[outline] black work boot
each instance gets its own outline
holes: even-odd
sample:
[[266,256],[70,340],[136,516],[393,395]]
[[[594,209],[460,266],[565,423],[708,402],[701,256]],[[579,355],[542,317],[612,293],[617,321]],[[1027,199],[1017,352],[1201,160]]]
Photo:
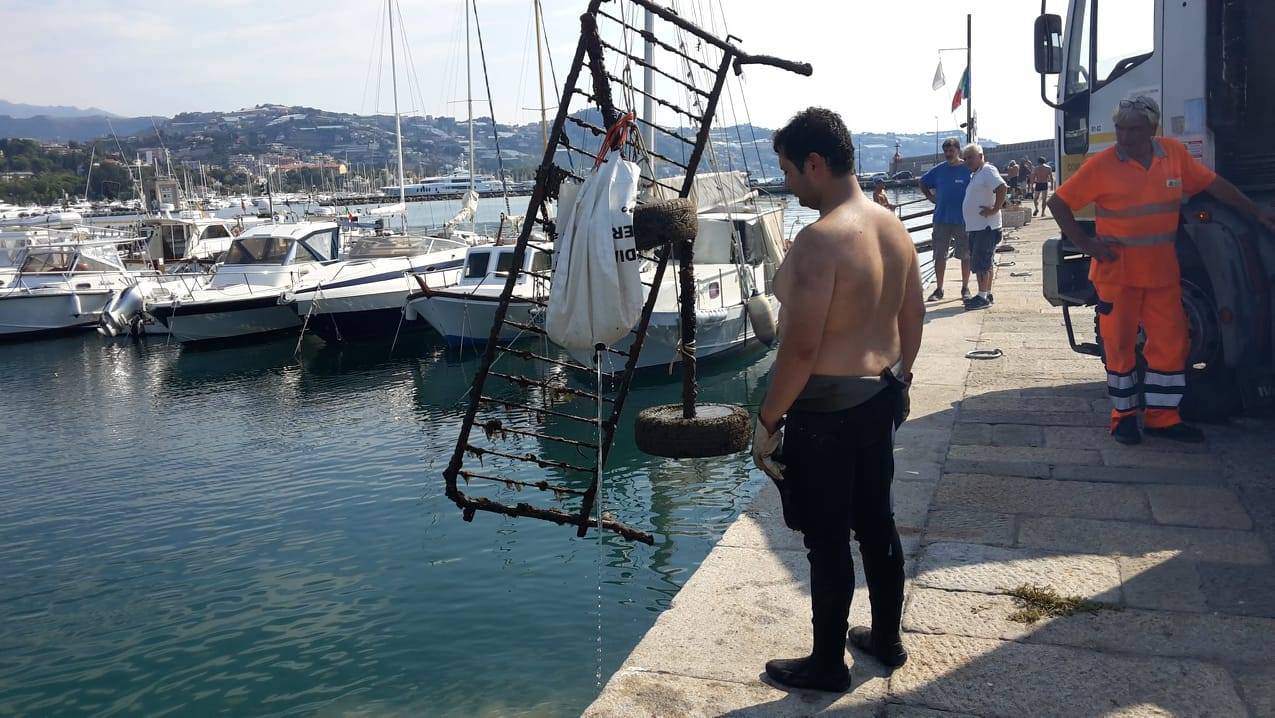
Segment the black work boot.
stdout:
[[849,641],[851,645],[871,655],[886,666],[893,669],[901,666],[908,660],[908,654],[902,643],[901,638],[896,634],[891,637],[880,640],[875,639],[871,628],[864,626],[855,626],[849,630]]
[[1160,428],[1147,427],[1145,430],[1148,435],[1175,441],[1187,443],[1202,443],[1205,439],[1203,432],[1196,427],[1183,423],[1179,423],[1168,427]]
[[771,680],[783,686],[796,689],[813,690],[842,693],[848,690],[851,684],[850,671],[844,663],[836,664],[821,664],[815,660],[814,655],[805,658],[785,659],[774,659],[766,663],[765,672]]
[[1133,445],[1141,443],[1142,437],[1140,432],[1136,415],[1129,415],[1120,419],[1111,433],[1113,438],[1119,443],[1127,445]]

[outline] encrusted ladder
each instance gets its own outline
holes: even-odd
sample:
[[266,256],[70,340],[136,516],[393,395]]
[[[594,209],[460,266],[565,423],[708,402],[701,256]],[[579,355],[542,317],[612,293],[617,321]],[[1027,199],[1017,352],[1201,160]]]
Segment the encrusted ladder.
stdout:
[[[599,469],[606,464],[670,256],[668,246],[643,255],[657,267],[628,351],[605,350],[624,358],[624,370],[613,377],[608,397],[569,384],[572,374],[582,379],[596,376],[596,369],[554,354],[542,327],[509,319],[509,306],[520,277],[545,284],[551,273],[522,269],[528,247],[552,252],[536,235],[554,237],[555,228],[547,213],[547,202],[557,199],[563,179],[583,181],[585,172],[575,165],[591,166],[597,157],[590,150],[621,117],[612,98],[616,88],[630,101],[646,96],[684,120],[685,127],[669,128],[638,119],[637,124],[676,142],[681,160],[662,155],[653,147],[642,147],[638,133],[632,133],[625,151],[629,157],[649,156],[684,173],[680,187],[671,187],[650,174],[650,163],[640,162],[643,186],[659,184],[683,198],[689,195],[697,168],[710,139],[713,118],[728,75],[748,64],[770,65],[809,76],[811,66],[743,52],[728,41],[719,39],[651,0],[591,0],[581,19],[582,31],[557,112],[493,322],[468,398],[468,404],[452,456],[444,472],[447,496],[460,507],[467,522],[479,511],[539,519],[576,527],[579,537],[600,521],[593,514],[599,486]],[[665,98],[648,95],[633,81],[632,66],[651,71],[687,94],[689,109]],[[629,539],[652,544],[652,535],[603,514],[602,527]],[[507,503],[501,492],[528,489],[544,492],[553,504]],[[557,476],[532,482],[513,478],[508,470],[528,464]],[[527,343],[499,344],[498,337],[507,328],[537,339],[543,349],[528,348]],[[648,62],[628,46],[631,38],[639,47],[649,41],[668,63]],[[652,33],[636,26],[629,15],[646,10],[654,16],[656,27]],[[579,115],[592,108],[601,113],[600,125]],[[580,73],[588,67],[592,80],[584,85]],[[611,61],[623,68],[618,74],[606,70]],[[467,459],[480,463],[478,469],[466,464]]]

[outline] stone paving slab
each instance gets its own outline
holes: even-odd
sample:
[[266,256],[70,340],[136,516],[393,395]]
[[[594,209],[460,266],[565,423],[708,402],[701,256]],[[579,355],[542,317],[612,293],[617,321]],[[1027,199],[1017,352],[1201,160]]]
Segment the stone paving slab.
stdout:
[[1010,546],[1014,543],[1017,530],[1015,517],[1011,514],[956,508],[942,508],[930,512],[924,538],[925,542],[952,542]]
[[1078,554],[1059,554],[1035,550],[960,543],[934,543],[926,546],[923,551],[915,583],[920,586],[952,590],[997,593],[1025,584],[1051,586],[1061,593],[1114,603],[1120,603],[1120,579],[1118,563],[1109,556]]
[[960,507],[1010,514],[1028,514],[1105,519],[1150,520],[1151,514],[1146,497],[1140,488],[1111,484],[1056,481],[973,474],[945,474],[935,497],[937,506]]
[[1169,550],[1153,552],[1138,556],[1116,556],[1120,571],[1124,601],[1127,606],[1170,611],[1186,611],[1201,612],[1209,610],[1201,588],[1196,563],[1183,557],[1180,551]]
[[1144,487],[1149,500],[1152,513],[1158,523],[1202,527],[1247,530],[1252,528],[1252,522],[1233,491],[1228,488],[1188,486],[1153,486]]
[[1204,613],[1183,613],[1141,610],[1121,607],[1042,620],[1030,625],[1008,619],[1018,609],[1010,596],[977,593],[918,589],[912,595],[905,617],[906,630],[924,633],[955,635],[1089,648],[1106,652],[1148,656],[1197,658],[1224,663],[1266,663],[1271,658],[1271,646],[1275,643],[1275,619]]
[[699,679],[677,674],[625,669],[618,672],[607,685],[603,694],[583,715],[589,718],[706,718],[710,716],[729,716],[743,718],[800,718],[823,715],[851,718],[877,718],[883,709],[886,684],[883,678],[871,677],[866,681],[857,676],[851,676],[855,683],[850,693],[839,695],[810,691],[785,692],[756,680],[746,683]]
[[1137,523],[1053,517],[1028,517],[1021,520],[1018,541],[1020,546],[1058,551],[1075,551],[1108,555],[1137,556],[1157,551],[1177,550],[1190,560],[1253,565],[1269,565],[1271,558],[1267,545],[1253,532],[1154,525]]
[[1247,714],[1230,676],[1219,666],[1188,660],[1118,656],[1090,650],[943,635],[908,634],[907,644],[911,657],[908,663],[894,674],[890,682],[890,699],[940,710],[1010,718],[1026,716],[1170,716],[1210,718]]

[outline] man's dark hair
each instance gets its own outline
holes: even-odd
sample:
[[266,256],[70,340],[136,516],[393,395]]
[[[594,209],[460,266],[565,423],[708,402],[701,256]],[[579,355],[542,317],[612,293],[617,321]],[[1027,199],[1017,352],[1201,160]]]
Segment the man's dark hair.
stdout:
[[854,148],[851,135],[839,114],[827,109],[812,107],[798,113],[791,121],[773,136],[773,147],[776,153],[785,157],[796,166],[799,172],[804,172],[804,163],[810,152],[822,156],[835,176],[842,176],[854,172]]

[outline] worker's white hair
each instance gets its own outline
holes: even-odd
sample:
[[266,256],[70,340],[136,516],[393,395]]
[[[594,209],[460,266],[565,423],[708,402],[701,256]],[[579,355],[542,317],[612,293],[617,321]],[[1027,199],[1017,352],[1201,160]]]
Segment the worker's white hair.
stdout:
[[962,157],[972,153],[982,156],[984,155],[984,149],[980,144],[971,142],[965,145],[962,151]]
[[1126,123],[1138,117],[1144,118],[1153,127],[1157,127],[1160,122],[1161,111],[1159,105],[1153,98],[1143,95],[1139,95],[1120,101],[1112,115],[1113,123]]

